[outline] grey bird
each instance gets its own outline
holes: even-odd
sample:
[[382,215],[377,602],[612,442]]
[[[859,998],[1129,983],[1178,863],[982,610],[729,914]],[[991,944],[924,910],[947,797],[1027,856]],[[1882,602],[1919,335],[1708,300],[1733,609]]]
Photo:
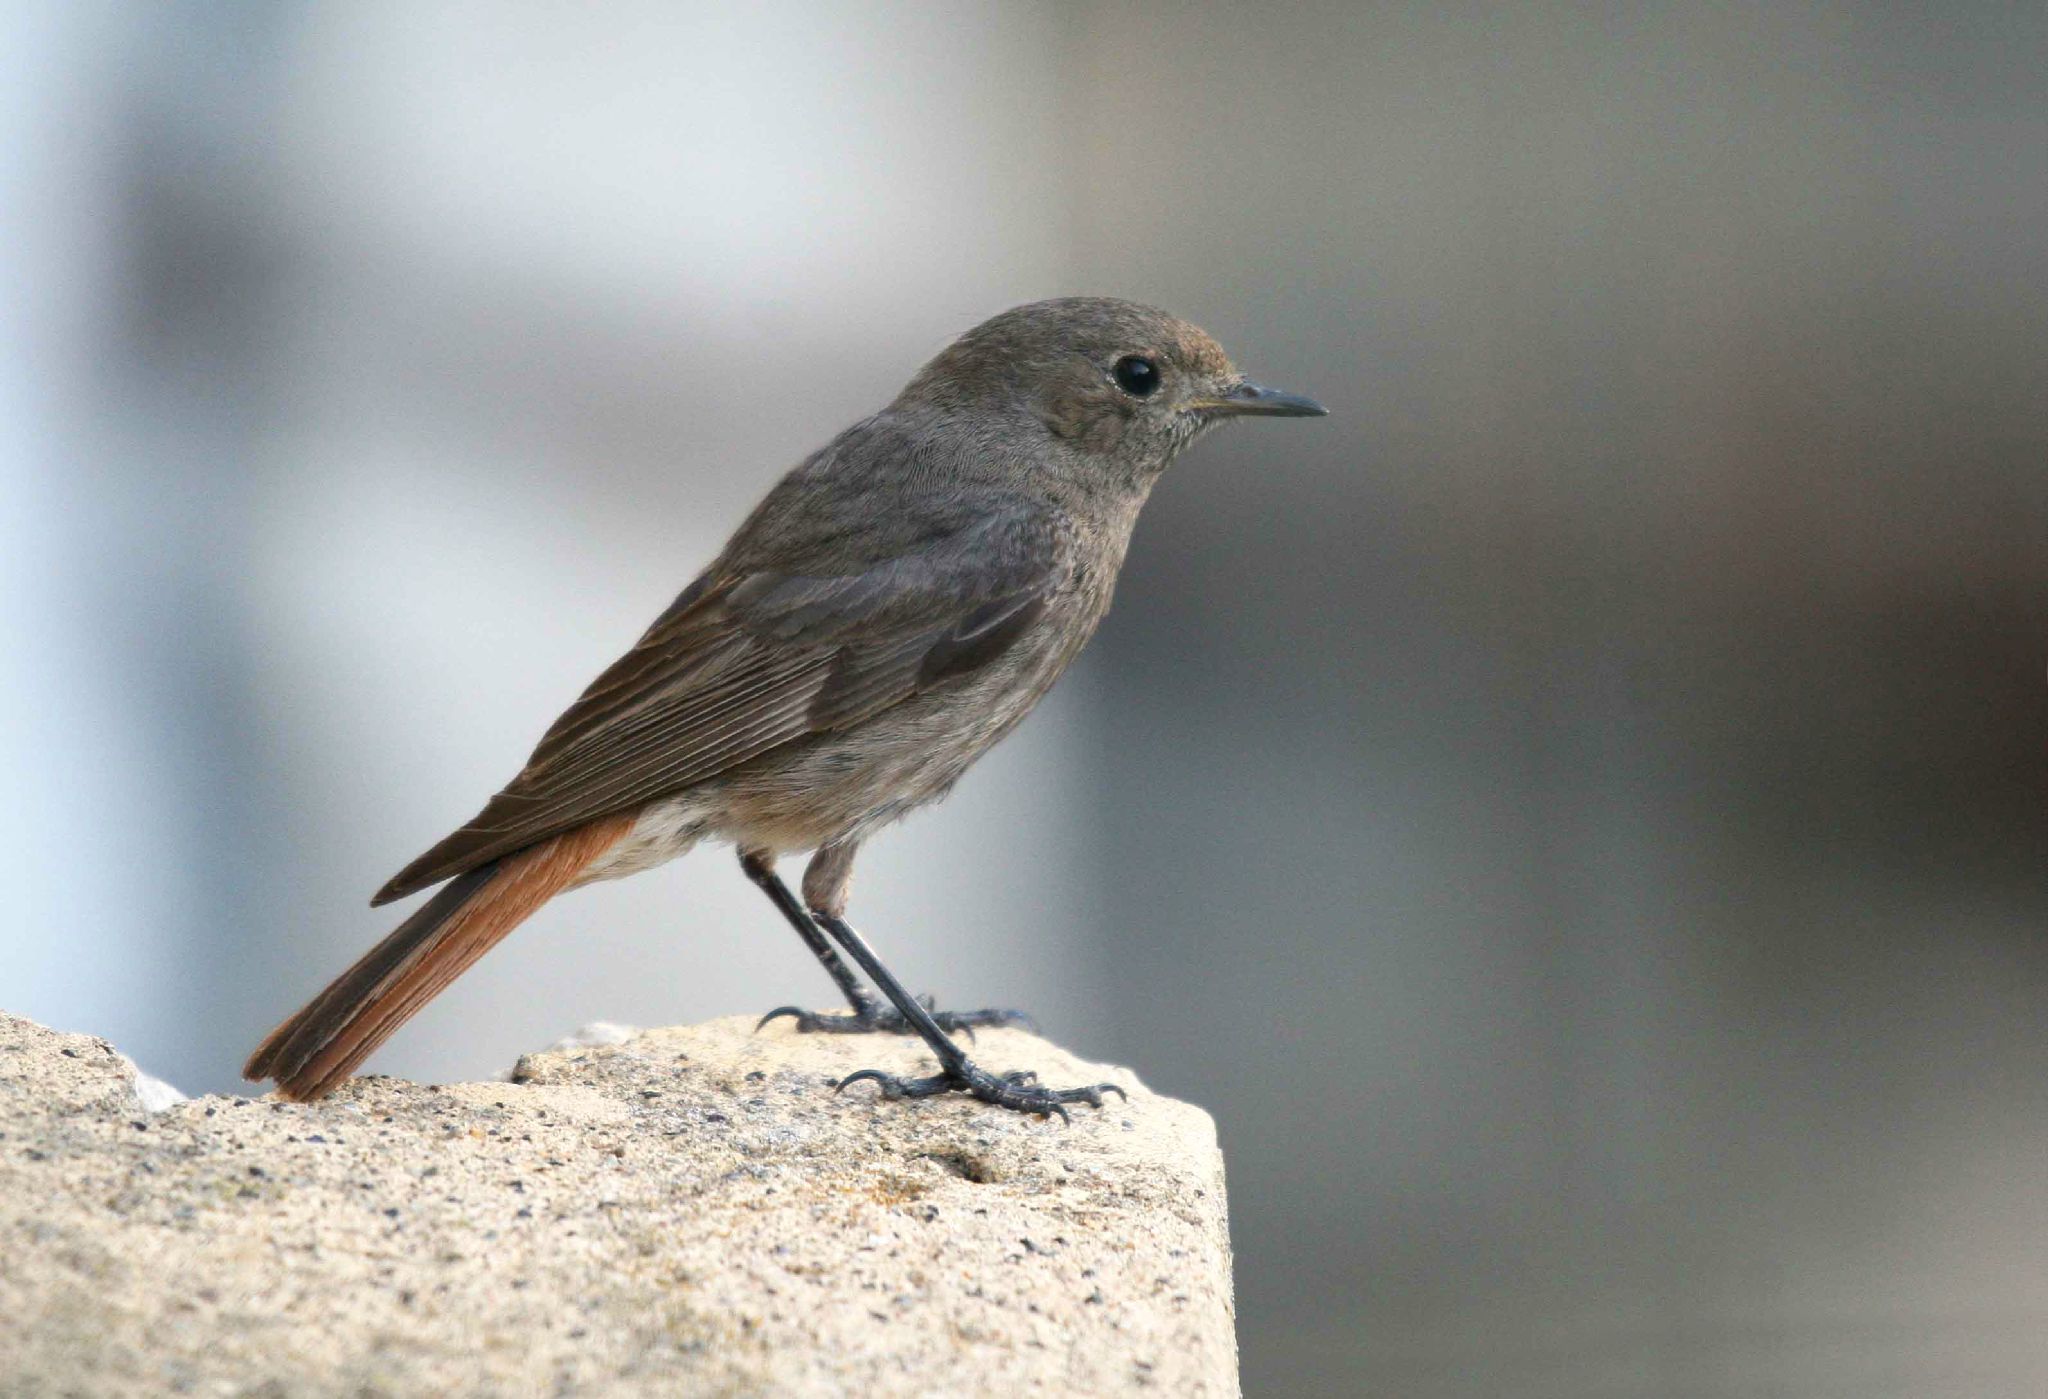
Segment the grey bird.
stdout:
[[[731,842],[743,866],[834,979],[852,1009],[835,1015],[783,1007],[801,1031],[917,1033],[932,1050],[940,1072],[914,1080],[863,1070],[838,1085],[871,1079],[891,1099],[960,1091],[1005,1109],[1065,1116],[1068,1102],[1100,1106],[1108,1084],[1059,1089],[976,1066],[948,1033],[1021,1018],[1012,1011],[938,1012],[909,995],[845,918],[852,867],[863,840],[909,811],[943,797],[972,762],[1019,723],[1071,662],[1104,617],[1142,504],[1168,464],[1208,429],[1234,417],[1324,415],[1316,401],[1248,383],[1209,335],[1169,314],[1118,299],[1064,298],[1015,307],[968,331],[923,368],[888,407],[842,432],[777,483],[712,563],[547,731],[522,771],[474,818],[398,873],[372,900],[374,906],[441,884],[434,897],[260,1044],[243,1071],[297,1101],[323,1097],[461,972],[557,892],[654,867],[709,839]],[[798,899],[775,871],[777,857],[811,850]]]

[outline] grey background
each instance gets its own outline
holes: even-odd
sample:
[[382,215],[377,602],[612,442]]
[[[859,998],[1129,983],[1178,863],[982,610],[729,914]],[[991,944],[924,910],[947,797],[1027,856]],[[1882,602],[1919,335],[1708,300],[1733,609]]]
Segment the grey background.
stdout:
[[[892,392],[948,336],[1008,303],[1083,290],[1154,300],[1206,325],[1256,377],[1323,396],[1333,418],[1222,433],[1176,467],[1147,511],[1112,619],[1067,685],[944,806],[880,841],[864,864],[854,911],[908,980],[957,1004],[1026,1003],[1056,1036],[1214,1110],[1230,1157],[1246,1386],[1262,1395],[2036,1395],[2048,1386],[2048,770],[2048,12],[2005,6],[527,8],[11,5],[0,18],[0,267],[0,1005],[109,1037],[188,1090],[225,1089],[252,1040],[390,924],[366,895],[508,776],[547,720],[666,603],[777,471]],[[826,997],[826,984],[718,851],[553,905],[398,1038],[376,1067],[421,1076],[481,1075],[584,1019],[667,1023]]]

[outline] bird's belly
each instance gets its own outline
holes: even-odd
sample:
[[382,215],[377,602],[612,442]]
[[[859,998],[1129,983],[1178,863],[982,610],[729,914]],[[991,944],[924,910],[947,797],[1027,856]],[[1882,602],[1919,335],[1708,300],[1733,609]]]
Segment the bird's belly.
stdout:
[[944,796],[967,768],[1024,717],[1042,690],[988,694],[977,686],[951,692],[918,696],[847,731],[817,735],[773,751],[721,778],[713,831],[743,847],[781,854],[814,849],[867,835],[912,810]]

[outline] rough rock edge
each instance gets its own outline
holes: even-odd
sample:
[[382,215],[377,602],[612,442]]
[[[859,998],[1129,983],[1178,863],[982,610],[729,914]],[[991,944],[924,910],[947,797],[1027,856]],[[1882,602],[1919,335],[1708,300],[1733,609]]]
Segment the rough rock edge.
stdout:
[[979,1393],[1236,1392],[1227,1233],[1213,1127],[1200,1111],[1150,1094],[1125,1070],[1088,1065],[1021,1031],[985,1032],[976,1053],[990,1067],[1033,1066],[1055,1083],[1121,1079],[1134,1099],[1061,1127],[951,1098],[903,1105],[829,1094],[828,1081],[868,1062],[897,1073],[928,1069],[914,1043],[765,1032],[740,1019],[523,1057],[515,1085],[483,1083],[434,1088],[371,1078],[313,1107],[210,1096],[138,1116],[138,1074],[110,1045],[0,1015],[0,1323],[15,1394],[287,1391],[291,1393]]

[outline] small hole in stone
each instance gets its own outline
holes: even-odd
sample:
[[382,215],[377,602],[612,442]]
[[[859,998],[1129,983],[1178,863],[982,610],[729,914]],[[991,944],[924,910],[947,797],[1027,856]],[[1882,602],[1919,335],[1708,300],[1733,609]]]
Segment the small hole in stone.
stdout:
[[923,1153],[950,1173],[970,1182],[980,1184],[992,1183],[996,1178],[990,1162],[984,1157],[963,1151]]

